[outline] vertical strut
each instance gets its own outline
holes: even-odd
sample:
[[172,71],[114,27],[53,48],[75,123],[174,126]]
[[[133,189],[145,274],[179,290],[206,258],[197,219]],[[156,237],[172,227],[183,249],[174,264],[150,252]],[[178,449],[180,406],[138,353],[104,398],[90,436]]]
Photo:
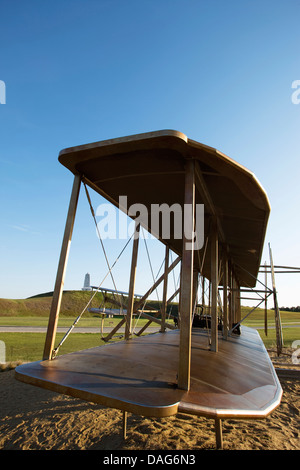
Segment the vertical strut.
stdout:
[[218,350],[218,238],[216,218],[213,218],[211,226],[211,350],[217,352]]
[[80,175],[75,175],[72,190],[66,222],[64,235],[61,250],[56,279],[50,311],[49,319],[45,343],[43,357],[44,360],[51,359],[54,345],[58,320],[62,296],[66,269],[69,253],[77,206],[81,181]]
[[268,327],[267,310],[267,277],[267,272],[266,261],[265,263],[265,284],[266,288],[265,297],[265,310],[264,327],[265,334],[267,337],[268,333]]
[[280,314],[277,298],[277,294],[275,282],[275,275],[273,261],[272,253],[271,248],[269,242],[269,250],[270,260],[272,279],[273,297],[274,301],[275,323],[276,329],[277,351],[278,357],[282,351],[283,343],[282,330]]
[[228,282],[228,260],[226,251],[224,251],[223,258],[223,335],[226,340],[228,336],[228,288],[227,290]]
[[135,222],[135,231],[133,243],[132,257],[131,266],[130,280],[129,284],[128,301],[126,318],[125,331],[125,339],[127,340],[130,338],[132,326],[132,320],[134,300],[134,293],[136,273],[138,253],[139,240],[140,228],[140,224]]
[[181,271],[180,311],[180,333],[179,356],[178,381],[178,388],[185,390],[189,390],[190,386],[191,344],[192,308],[193,273],[194,245],[193,241],[195,204],[195,168],[193,160],[187,160],[186,164],[185,183],[185,200],[184,220],[183,249]]
[[168,281],[168,277],[169,257],[169,247],[170,246],[166,245],[165,254],[165,266],[164,270],[163,291],[163,295],[161,311],[161,318],[162,322],[160,330],[160,332],[164,332],[165,330],[166,311],[167,309],[167,297]]

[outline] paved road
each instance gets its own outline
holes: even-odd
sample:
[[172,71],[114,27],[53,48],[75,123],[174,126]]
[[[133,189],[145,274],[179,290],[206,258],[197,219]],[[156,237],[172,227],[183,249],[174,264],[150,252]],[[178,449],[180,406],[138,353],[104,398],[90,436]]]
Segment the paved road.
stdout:
[[[0,333],[8,332],[27,333],[46,333],[47,327],[23,326],[0,326]],[[80,327],[76,326],[73,331],[75,333],[100,333],[100,328],[92,327]],[[159,325],[156,326],[148,327],[147,330],[148,333],[153,333],[159,331],[160,327]],[[300,323],[292,324],[282,325],[282,328],[291,328],[300,327]],[[57,330],[58,333],[66,333],[70,327],[58,327]],[[104,327],[104,333],[109,333],[114,327]],[[117,331],[123,333],[126,328],[122,327]],[[260,327],[256,327],[256,329],[264,329],[264,325]],[[274,329],[276,326],[269,326],[268,329]],[[137,331],[140,329],[138,328],[135,330]]]

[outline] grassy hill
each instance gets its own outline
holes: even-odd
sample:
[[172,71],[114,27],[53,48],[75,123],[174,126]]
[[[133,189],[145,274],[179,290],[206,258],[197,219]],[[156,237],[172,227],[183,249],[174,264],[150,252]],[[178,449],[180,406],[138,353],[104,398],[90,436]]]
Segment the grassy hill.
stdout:
[[[52,300],[53,292],[48,292],[25,299],[0,299],[0,316],[44,316],[48,317]],[[87,304],[91,297],[91,292],[87,291],[64,291],[63,294],[60,314],[63,316],[74,316],[74,314],[78,314]],[[102,300],[102,294],[98,292],[92,302],[92,307],[98,307]],[[90,313],[86,312],[87,316]]]
[[[49,315],[53,292],[44,293],[25,299],[0,299],[0,317],[48,317]],[[91,298],[91,291],[64,291],[63,293],[60,316],[65,317],[73,317],[79,314],[85,307]],[[257,308],[246,320],[245,324],[251,325],[252,324],[263,323],[264,319],[264,309]],[[300,322],[300,312],[291,312],[281,311],[281,317],[283,322]],[[102,292],[98,292],[95,296],[90,306],[93,307],[99,307],[103,300]],[[274,310],[268,310],[268,321],[270,325],[274,322]],[[157,301],[148,301],[147,307],[158,309],[159,305]],[[250,307],[242,306],[242,318],[249,312]],[[172,313],[177,314],[178,307],[177,304],[172,304]],[[94,316],[95,315],[86,311],[84,317]],[[110,306],[108,303],[106,307]]]
[[[24,317],[28,316],[33,317],[48,317],[52,300],[53,292],[48,292],[25,299],[0,299],[0,317]],[[73,317],[82,311],[90,300],[92,295],[91,291],[64,291],[63,294],[60,315],[64,317]],[[89,307],[97,308],[103,302],[103,296],[101,292],[98,292],[93,299]],[[159,308],[158,302],[154,301],[147,301],[147,307],[151,306],[151,308],[155,309]],[[172,308],[174,313],[177,313],[177,305],[173,304]],[[86,311],[84,317],[93,316],[95,315]],[[106,307],[111,307],[116,308],[106,302]]]

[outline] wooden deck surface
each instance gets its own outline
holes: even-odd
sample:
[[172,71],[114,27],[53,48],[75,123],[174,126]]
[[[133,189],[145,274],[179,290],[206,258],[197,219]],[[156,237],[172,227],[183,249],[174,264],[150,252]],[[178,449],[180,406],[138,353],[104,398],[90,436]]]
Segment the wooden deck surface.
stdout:
[[177,388],[177,379],[179,348],[179,330],[159,333],[98,347],[60,356],[51,361],[40,361],[21,365],[15,370],[16,378],[20,381],[107,406],[146,416],[168,416],[181,412],[217,418],[261,418],[266,416],[280,404],[282,390],[271,361],[257,331],[243,326],[241,337],[231,337],[226,341],[219,337],[219,349],[217,353],[209,350],[207,330],[193,329],[192,340],[191,387],[189,393]]

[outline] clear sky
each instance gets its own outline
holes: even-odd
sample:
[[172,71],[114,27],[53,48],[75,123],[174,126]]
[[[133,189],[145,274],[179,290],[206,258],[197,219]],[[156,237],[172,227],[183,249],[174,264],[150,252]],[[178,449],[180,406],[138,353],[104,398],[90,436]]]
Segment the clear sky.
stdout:
[[[0,247],[1,251],[0,298],[21,298],[53,290],[73,176],[57,160],[59,151],[64,148],[115,137],[162,129],[177,129],[193,139],[218,149],[253,171],[268,194],[272,210],[267,233],[263,260],[268,260],[267,242],[271,243],[275,264],[300,266],[299,220],[300,184],[300,104],[292,102],[292,83],[300,78],[300,4],[299,0],[71,0],[0,0],[0,79],[6,84],[6,104],[0,104],[0,184],[1,214]],[[83,190],[80,199],[65,284],[65,289],[81,289],[86,271],[90,273],[93,284],[98,285],[106,273],[106,266]],[[300,275],[277,275],[279,305],[291,306],[300,304]],[[144,293],[152,283],[152,276],[145,253],[145,246],[141,244],[141,261],[138,267],[137,292]],[[127,291],[131,249],[127,249],[115,272],[118,289]],[[163,250],[150,241],[148,249],[151,253],[155,276],[162,262]],[[121,243],[109,241],[106,246],[112,263],[124,244],[124,239]],[[92,194],[94,207],[104,201]],[[107,279],[106,286],[111,287],[111,280]]]

